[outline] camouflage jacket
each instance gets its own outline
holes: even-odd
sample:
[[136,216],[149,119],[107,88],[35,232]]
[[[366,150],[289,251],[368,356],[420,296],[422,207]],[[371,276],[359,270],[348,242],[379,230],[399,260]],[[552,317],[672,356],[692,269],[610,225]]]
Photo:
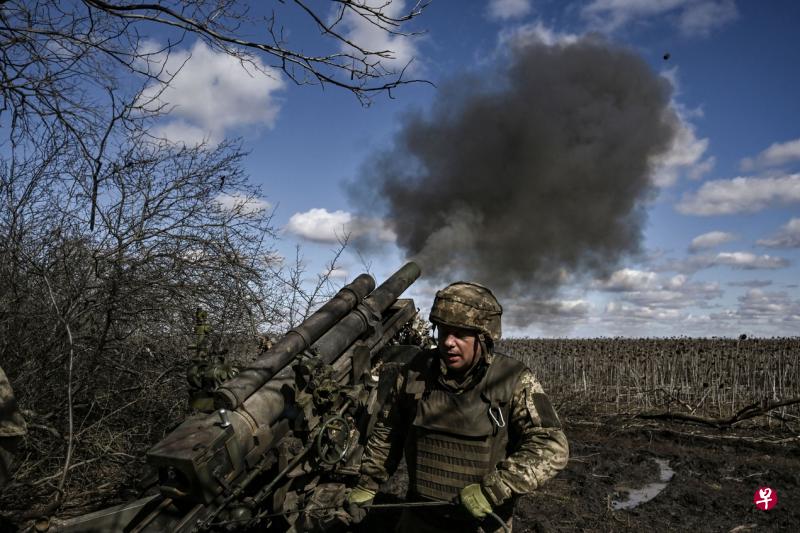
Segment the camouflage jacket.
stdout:
[[15,458],[15,450],[17,443],[26,433],[26,424],[18,410],[11,386],[1,367],[0,370],[0,490],[11,480]]
[[[498,463],[495,469],[483,478],[482,487],[493,506],[499,506],[515,497],[534,491],[566,466],[568,458],[568,444],[557,416],[548,401],[542,402],[544,392],[541,385],[530,370],[526,368],[518,380],[513,393],[509,426],[511,451],[506,458]],[[414,408],[400,401],[407,377],[405,371],[384,374],[381,379],[389,379],[390,393],[377,414],[377,420],[364,451],[359,487],[376,491],[396,469],[402,456],[406,437],[411,436],[409,409]],[[474,386],[475,382],[468,377],[459,386],[466,387]],[[491,364],[492,358],[491,354],[477,363],[485,365]],[[456,384],[442,378],[445,387],[453,388]],[[435,349],[426,352],[429,356],[438,357]],[[439,371],[445,376],[443,364]]]
[[0,368],[0,437],[18,437],[26,434],[26,425],[24,420],[18,409],[12,388],[2,368]]

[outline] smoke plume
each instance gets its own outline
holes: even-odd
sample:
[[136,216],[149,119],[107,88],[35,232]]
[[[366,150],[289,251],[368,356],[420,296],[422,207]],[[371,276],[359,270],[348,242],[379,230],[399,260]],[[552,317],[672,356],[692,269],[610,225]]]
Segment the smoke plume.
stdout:
[[570,276],[608,274],[624,256],[639,252],[647,199],[654,190],[650,178],[652,157],[665,152],[677,130],[677,119],[670,107],[670,86],[633,53],[595,38],[584,38],[572,44],[551,46],[535,44],[514,50],[507,65],[489,77],[463,76],[441,88],[430,112],[406,115],[391,147],[369,158],[351,189],[352,200],[364,211],[380,211],[392,222],[399,246],[413,259],[419,262],[426,278],[446,282],[464,279],[483,283],[504,295],[548,295]]

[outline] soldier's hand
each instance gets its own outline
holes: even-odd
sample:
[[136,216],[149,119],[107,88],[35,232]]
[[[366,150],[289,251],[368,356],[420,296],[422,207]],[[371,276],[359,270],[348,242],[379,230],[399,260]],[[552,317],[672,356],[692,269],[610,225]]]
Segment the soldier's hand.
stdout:
[[377,492],[363,488],[357,487],[352,490],[348,496],[346,506],[346,511],[350,515],[352,524],[357,524],[365,519],[367,512],[366,506],[371,504]]
[[472,484],[466,486],[460,491],[459,500],[462,506],[473,516],[478,519],[483,518],[493,511],[490,503],[482,491],[480,484]]

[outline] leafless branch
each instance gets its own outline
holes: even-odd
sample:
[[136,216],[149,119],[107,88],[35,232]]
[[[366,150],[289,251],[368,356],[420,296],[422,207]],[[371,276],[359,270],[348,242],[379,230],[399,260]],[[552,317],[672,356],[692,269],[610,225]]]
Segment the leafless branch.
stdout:
[[74,422],[72,388],[73,384],[72,379],[73,375],[74,355],[74,343],[72,333],[69,322],[60,310],[47,275],[43,275],[43,280],[46,284],[49,296],[55,310],[57,316],[64,326],[67,335],[69,351],[68,362],[67,387],[68,436],[67,441],[67,450],[62,473],[57,489],[58,495],[57,497],[58,501],[63,501],[65,493],[64,490],[73,454],[74,438]]

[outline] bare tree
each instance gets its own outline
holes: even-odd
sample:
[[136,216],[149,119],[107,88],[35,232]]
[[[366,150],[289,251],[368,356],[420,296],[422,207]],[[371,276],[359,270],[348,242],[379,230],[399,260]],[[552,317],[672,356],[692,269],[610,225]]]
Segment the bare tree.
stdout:
[[[155,79],[166,84],[175,73],[152,69],[153,59],[173,50],[189,37],[200,39],[213,49],[231,55],[250,67],[257,67],[256,57],[263,59],[263,63],[279,69],[295,83],[335,86],[351,92],[365,103],[372,96],[418,80],[405,79],[405,65],[398,68],[389,65],[394,56],[392,50],[372,49],[348,36],[342,22],[358,19],[378,31],[398,36],[407,36],[403,26],[420,14],[426,5],[418,3],[409,9],[402,9],[402,0],[371,1],[357,0],[338,0],[311,7],[311,3],[298,0],[287,3],[280,1],[274,4],[285,17],[291,6],[318,29],[320,38],[312,41],[308,49],[291,42],[274,8],[268,16],[252,16],[246,3],[233,0],[158,0],[151,2],[108,2],[100,0],[5,0],[0,6],[0,88],[2,92],[2,112],[11,114],[11,125],[30,128],[32,117],[48,122],[61,121],[69,129],[80,132],[91,117],[86,115],[88,101],[108,90],[118,93],[125,75],[148,82]],[[162,31],[170,40],[156,50],[147,36],[152,36],[154,29]]]
[[341,257],[348,245],[350,237],[348,233],[338,238],[338,247],[331,251],[331,257],[325,265],[323,270],[315,275],[309,275],[307,271],[307,265],[302,255],[302,250],[300,246],[296,246],[294,260],[289,264],[275,264],[271,269],[272,276],[278,282],[280,289],[275,294],[281,294],[285,297],[278,304],[281,310],[275,315],[283,317],[284,323],[280,324],[278,328],[284,330],[288,327],[294,327],[309,317],[314,310],[325,301],[333,296],[338,288],[336,284],[336,275],[340,273],[339,265]]
[[[177,73],[166,70],[164,57],[192,37],[254,69],[261,65],[276,67],[298,84],[330,85],[351,92],[362,102],[408,82],[403,66],[390,68],[391,51],[371,49],[349,38],[345,26],[354,17],[390,34],[403,35],[403,25],[422,12],[420,3],[402,13],[390,1],[335,0],[327,4],[276,1],[274,12],[259,22],[234,0],[156,0],[150,3],[89,0],[8,0],[0,2],[0,130],[5,140],[0,142],[0,365],[13,370],[16,391],[31,420],[31,432],[17,487],[4,492],[0,509],[34,508],[36,516],[108,496],[91,490],[76,494],[76,488],[111,475],[120,486],[131,483],[130,472],[145,450],[186,408],[185,381],[194,311],[199,306],[208,310],[219,338],[254,339],[263,328],[280,329],[306,316],[332,288],[332,278],[346,238],[323,273],[308,285],[302,261],[281,268],[276,251],[272,212],[240,169],[244,154],[237,142],[192,146],[176,145],[149,135],[148,126],[166,111],[149,87],[167,87]],[[278,18],[292,8],[320,32],[309,49],[291,45]],[[167,42],[155,50],[146,38],[156,26]],[[256,28],[263,32],[261,41],[249,37]]]
[[[53,502],[51,506],[36,512],[46,514],[65,502],[86,473],[87,464],[106,468],[120,457],[135,457],[159,435],[160,428],[185,411],[185,379],[194,310],[199,306],[209,310],[218,333],[230,339],[254,339],[264,324],[281,322],[279,301],[287,299],[271,272],[275,256],[271,209],[261,201],[258,189],[248,184],[239,164],[244,155],[236,144],[187,148],[150,140],[142,133],[119,145],[102,178],[111,185],[98,198],[96,229],[89,231],[83,204],[85,192],[73,177],[86,169],[87,162],[53,139],[25,156],[19,151],[0,168],[0,365],[14,370],[15,385],[32,422],[29,456],[36,459],[23,465],[18,477],[30,485],[19,493]],[[38,427],[65,438],[43,440]],[[117,482],[127,482],[120,471]],[[8,501],[1,507],[14,508]]]
[[[393,51],[373,48],[350,37],[344,26],[358,20],[376,31],[396,36],[407,36],[403,26],[421,13],[425,5],[420,3],[402,10],[403,0],[341,0],[315,5],[301,0],[277,1],[267,16],[251,16],[247,3],[233,0],[157,0],[153,2],[108,2],[100,0],[8,0],[0,3],[0,126],[7,134],[13,150],[47,136],[60,139],[89,165],[78,178],[87,195],[90,208],[89,225],[94,228],[98,194],[102,186],[100,174],[109,163],[105,154],[113,150],[120,129],[141,129],[151,120],[169,110],[159,98],[180,70],[168,65],[169,54],[190,39],[199,39],[212,49],[237,59],[249,71],[271,76],[263,67],[278,69],[297,84],[330,85],[350,92],[367,105],[376,94],[390,94],[397,86],[421,80],[405,78],[406,65],[392,66]],[[304,16],[308,26],[318,29],[318,35],[305,35],[303,46],[289,41],[289,31],[281,24],[281,17]],[[166,41],[154,46],[153,33],[157,32]]]

